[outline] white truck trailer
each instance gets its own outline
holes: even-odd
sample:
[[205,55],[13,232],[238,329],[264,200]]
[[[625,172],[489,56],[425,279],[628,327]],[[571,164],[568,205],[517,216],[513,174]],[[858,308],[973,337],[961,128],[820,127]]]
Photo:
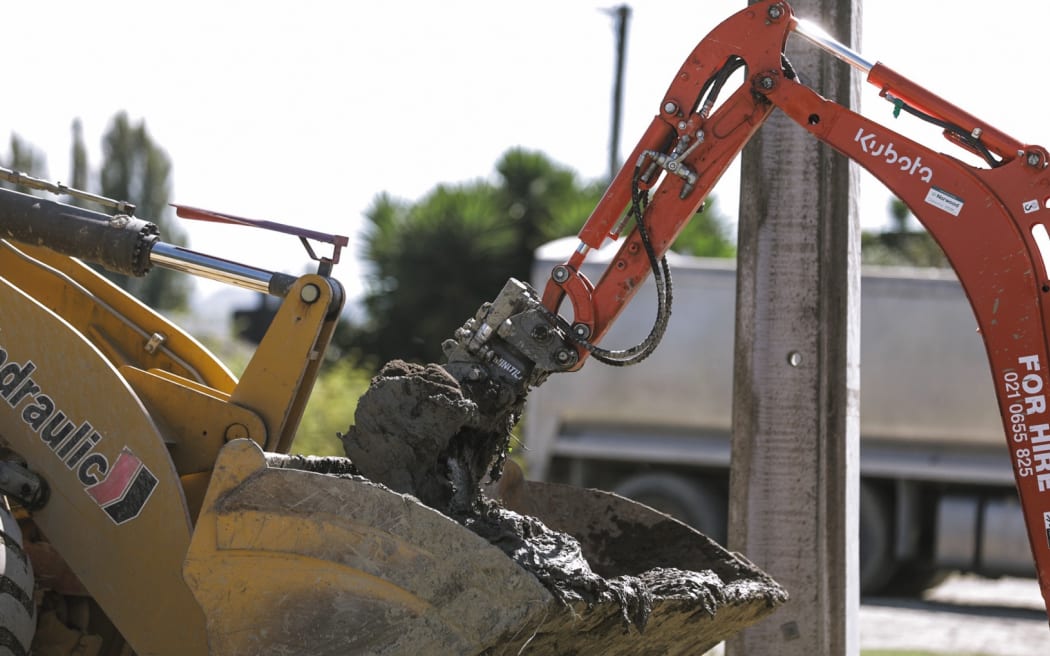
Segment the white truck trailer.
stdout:
[[[860,429],[861,433],[861,506],[860,529],[862,591],[915,593],[936,581],[944,572],[958,570],[990,575],[1035,576],[983,344],[964,293],[951,270],[865,267],[862,278]],[[724,542],[730,457],[735,291],[735,261],[672,256],[674,307],[669,329],[655,354],[636,366],[612,369],[594,361],[573,375],[554,377],[530,395],[523,431],[529,477],[613,490],[661,509]],[[647,334],[656,311],[652,291],[643,290],[602,342],[605,347],[631,346]],[[552,268],[576,242],[556,241],[538,250],[532,283],[541,290]],[[602,262],[597,257],[584,273],[596,280]]]

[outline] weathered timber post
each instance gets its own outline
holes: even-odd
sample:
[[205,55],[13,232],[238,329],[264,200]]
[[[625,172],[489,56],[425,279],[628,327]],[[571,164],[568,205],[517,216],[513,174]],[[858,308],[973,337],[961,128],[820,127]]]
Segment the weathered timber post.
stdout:
[[[831,656],[860,653],[857,620],[859,601],[857,526],[859,470],[859,228],[856,207],[856,173],[849,161],[818,141],[777,111],[743,152],[740,213],[729,545],[772,575],[791,595],[790,601],[766,621],[732,639],[727,646],[728,656]],[[848,66],[796,38],[789,39],[788,56],[807,84],[826,97],[854,107],[859,87]],[[839,41],[856,47],[861,0],[792,0],[795,15],[818,22]]]

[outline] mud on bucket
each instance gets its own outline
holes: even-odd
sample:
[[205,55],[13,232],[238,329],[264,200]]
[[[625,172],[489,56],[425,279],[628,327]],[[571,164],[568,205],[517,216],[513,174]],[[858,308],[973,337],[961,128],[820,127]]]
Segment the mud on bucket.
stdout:
[[[477,519],[494,543],[419,501],[358,476],[337,476],[270,466],[257,444],[239,439],[222,448],[183,570],[188,584],[205,613],[210,652],[225,654],[325,655],[514,654],[698,654],[769,613],[787,594],[756,567],[677,521],[613,494],[526,481],[510,505],[539,519],[493,505]],[[558,531],[570,532],[578,541],[571,541]]]
[[[787,594],[775,581],[744,558],[729,552],[693,528],[639,503],[608,492],[526,480],[514,494],[505,494],[504,504],[516,513],[537,519],[552,531],[575,537],[587,572],[577,572],[575,579],[554,582],[555,596],[560,596],[564,606],[553,605],[544,621],[529,637],[525,654],[655,655],[659,654],[699,654],[766,616],[787,599]],[[517,653],[509,646],[491,653]],[[544,580],[547,572],[532,572]]]

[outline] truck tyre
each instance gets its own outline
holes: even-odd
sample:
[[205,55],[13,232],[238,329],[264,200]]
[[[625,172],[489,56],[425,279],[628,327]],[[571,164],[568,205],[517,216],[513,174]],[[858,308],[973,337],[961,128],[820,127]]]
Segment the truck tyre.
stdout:
[[893,549],[891,513],[887,496],[870,483],[863,480],[860,482],[859,505],[859,568],[860,588],[862,594],[872,594],[880,592],[892,579],[896,566]]
[[727,532],[727,500],[725,492],[718,485],[686,478],[672,473],[657,472],[638,475],[625,480],[614,489],[616,493],[644,504],[669,515],[698,530],[720,544],[725,544]]
[[899,566],[891,579],[881,590],[884,595],[915,598],[920,597],[927,590],[936,586],[945,581],[951,573],[951,570],[941,569],[929,563],[919,562],[905,562]]
[[34,584],[34,575],[31,563],[23,549],[23,537],[17,522],[5,503],[0,503],[0,538],[3,542],[3,551],[0,560],[0,656],[25,656],[29,651],[36,627],[36,608],[33,596]]

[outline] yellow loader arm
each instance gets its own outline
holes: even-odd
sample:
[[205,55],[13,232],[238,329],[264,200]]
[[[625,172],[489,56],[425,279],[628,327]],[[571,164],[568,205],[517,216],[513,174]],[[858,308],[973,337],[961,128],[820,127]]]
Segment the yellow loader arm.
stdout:
[[[203,613],[183,581],[181,568],[219,450],[232,439],[249,439],[270,452],[288,451],[343,303],[342,286],[330,277],[312,274],[295,279],[240,266],[237,270],[281,291],[282,305],[240,380],[191,336],[75,259],[40,246],[0,242],[0,380],[5,403],[0,404],[0,431],[5,447],[19,456],[46,485],[50,499],[30,515],[33,526],[47,541],[25,547],[47,552],[57,571],[37,571],[37,577],[69,581],[68,569],[139,653],[207,653]],[[46,215],[67,235],[86,220],[107,225],[113,217],[5,190],[1,191],[4,216],[15,216],[39,230]],[[209,266],[210,258],[184,251],[185,268]]]

